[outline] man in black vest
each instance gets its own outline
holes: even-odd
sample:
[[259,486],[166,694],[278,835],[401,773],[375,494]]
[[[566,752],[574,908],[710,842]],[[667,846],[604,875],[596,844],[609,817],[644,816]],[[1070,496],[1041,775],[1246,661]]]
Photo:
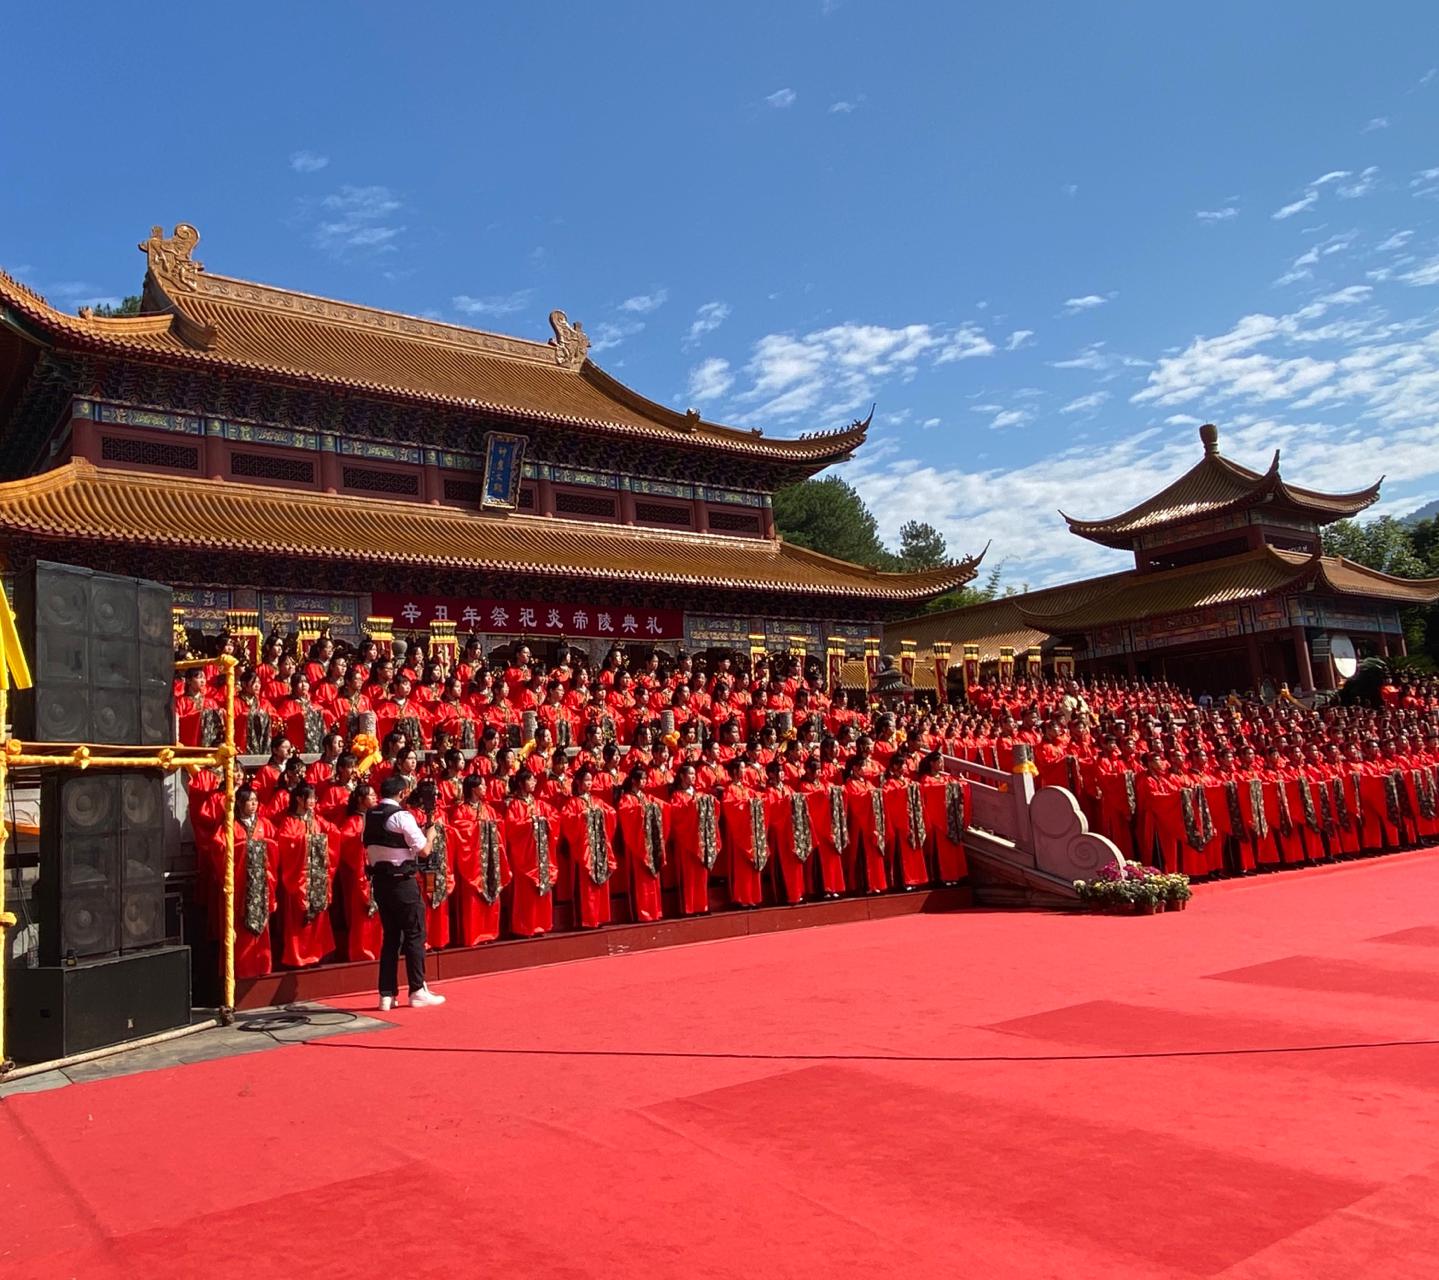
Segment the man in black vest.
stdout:
[[398,998],[398,957],[404,947],[411,1008],[444,1004],[446,997],[430,992],[425,983],[425,916],[417,875],[419,859],[429,856],[435,839],[433,830],[422,831],[413,815],[400,804],[407,784],[403,777],[393,774],[382,781],[380,803],[366,813],[363,833],[374,896],[382,926],[378,982],[381,1012],[393,1009]]

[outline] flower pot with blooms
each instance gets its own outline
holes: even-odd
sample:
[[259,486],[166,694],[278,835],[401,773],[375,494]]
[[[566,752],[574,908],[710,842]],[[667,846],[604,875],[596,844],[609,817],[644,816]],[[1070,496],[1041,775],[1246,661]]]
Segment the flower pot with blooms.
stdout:
[[1168,873],[1163,876],[1166,910],[1185,910],[1192,893],[1189,876],[1180,873]]

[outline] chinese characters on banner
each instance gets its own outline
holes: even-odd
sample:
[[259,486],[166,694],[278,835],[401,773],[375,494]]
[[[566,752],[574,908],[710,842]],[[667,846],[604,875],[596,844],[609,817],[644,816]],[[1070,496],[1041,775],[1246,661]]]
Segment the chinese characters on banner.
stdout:
[[640,643],[684,639],[683,611],[608,605],[555,604],[538,601],[495,600],[378,593],[372,596],[372,612],[393,617],[397,634],[409,629],[423,630],[435,621],[453,621],[461,638],[472,630],[477,634],[508,634],[535,637],[597,638]]

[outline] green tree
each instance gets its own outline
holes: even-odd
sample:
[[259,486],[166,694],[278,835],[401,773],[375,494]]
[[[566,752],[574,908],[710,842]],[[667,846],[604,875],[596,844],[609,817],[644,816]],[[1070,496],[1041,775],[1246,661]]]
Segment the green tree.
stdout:
[[1378,571],[1401,577],[1419,577],[1424,575],[1424,562],[1415,551],[1412,528],[1388,516],[1365,522],[1346,520],[1338,521],[1325,529],[1322,536],[1325,554],[1343,557]]
[[925,608],[926,613],[940,612],[988,602],[1002,595],[1006,596],[1015,594],[1014,587],[1005,587],[1001,592],[1001,580],[1004,560],[990,566],[981,585],[969,584],[957,591],[949,592],[935,598]]
[[[1344,520],[1327,527],[1322,536],[1324,551],[1394,576],[1411,578],[1439,576],[1439,530],[1432,518],[1410,526],[1388,516],[1365,522]],[[1439,605],[1400,610],[1407,651],[1412,656],[1424,655],[1439,663]]]
[[941,567],[948,562],[946,541],[943,535],[929,523],[911,519],[901,526],[899,558],[905,569],[913,571]]
[[778,491],[773,499],[776,527],[786,540],[830,556],[884,570],[899,568],[899,560],[880,542],[875,518],[854,489],[840,478],[831,476],[821,480],[807,480]]
[[134,316],[140,313],[142,300],[140,295],[128,295],[116,306],[104,305],[96,306],[93,310],[93,314],[98,317],[108,318]]

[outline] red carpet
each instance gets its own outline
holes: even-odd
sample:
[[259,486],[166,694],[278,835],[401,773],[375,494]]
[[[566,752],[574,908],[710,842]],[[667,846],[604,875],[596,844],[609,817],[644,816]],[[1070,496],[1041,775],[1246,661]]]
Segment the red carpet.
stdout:
[[1439,855],[1422,854],[1200,890],[1190,912],[1147,919],[994,913],[920,915],[510,972],[448,984],[445,1009],[397,1013],[397,1028],[0,1101],[0,1273],[8,1277],[388,1276],[703,1277],[1341,1277],[1439,1276]]

